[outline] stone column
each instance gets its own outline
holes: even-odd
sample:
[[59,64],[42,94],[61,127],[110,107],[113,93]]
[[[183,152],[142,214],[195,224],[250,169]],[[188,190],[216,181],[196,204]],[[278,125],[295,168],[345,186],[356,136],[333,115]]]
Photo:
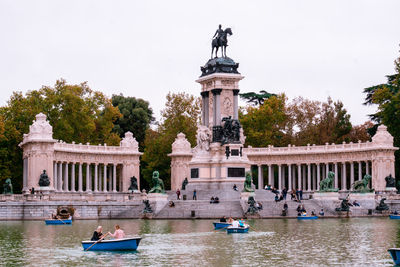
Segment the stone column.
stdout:
[[73,162],[71,168],[72,166],[71,171],[71,192],[76,192],[75,181],[75,162]]
[[359,181],[362,180],[362,163],[360,160],[358,163],[358,179]]
[[292,175],[291,164],[288,164],[288,187],[287,189],[288,191],[292,190]]
[[318,163],[316,164],[317,172],[317,181],[316,190],[319,191],[320,189],[320,183],[321,179],[320,174],[320,163]]
[[69,162],[65,163],[65,171],[64,186],[64,191],[68,192],[69,190],[69,163],[67,163]]
[[341,184],[342,182],[341,189],[343,190],[347,190],[347,175],[346,166],[346,162],[342,162],[342,175]]
[[91,191],[90,186],[90,172],[89,174],[90,165],[88,162],[86,165],[86,192],[90,192]]
[[298,189],[302,189],[302,181],[301,168],[301,164],[297,164],[298,168]]
[[309,163],[307,163],[307,191],[311,191],[311,164]]
[[62,192],[62,187],[63,183],[62,178],[62,162],[58,163],[58,182],[57,187],[58,185],[58,191],[61,192]]
[[98,163],[95,163],[94,168],[94,192],[98,192]]
[[233,119],[238,119],[238,99],[239,89],[235,89],[234,91],[233,89]]
[[57,169],[58,165],[57,162],[54,162],[54,169],[53,174],[54,172],[54,179],[53,177],[54,184],[53,184],[55,191],[58,191],[57,183],[58,181],[58,173]]
[[279,164],[278,167],[278,189],[281,190],[282,190],[282,165]]
[[201,93],[202,99],[203,108],[202,111],[202,125],[209,126],[209,92],[207,91]]
[[108,164],[104,163],[104,167],[103,178],[103,192],[107,192],[107,179],[106,181],[107,177],[107,165]]
[[82,178],[83,180],[82,175],[82,162],[79,162],[78,169],[78,192],[83,192],[83,183]]
[[366,174],[369,175],[370,175],[369,166],[369,162],[367,159],[366,164]]
[[222,89],[213,89],[212,91],[214,99],[213,105],[214,105],[213,112],[214,114],[213,113],[214,126],[220,126],[221,124],[221,117],[220,100],[220,96]]
[[334,188],[338,188],[338,166],[337,162],[334,163],[335,177],[334,184]]
[[116,164],[114,162],[113,167],[113,192],[117,192],[116,181],[117,183],[116,178],[116,170],[117,172],[116,168]]
[[329,170],[329,163],[325,163],[325,169],[326,171],[325,176],[326,174],[325,178],[329,177],[328,176]]
[[282,188],[286,188],[287,190],[286,175],[286,170],[285,165],[282,165]]
[[268,179],[272,189],[274,186],[274,179],[272,171],[272,164],[268,165]]
[[112,170],[111,165],[108,169],[108,177],[107,177],[109,182],[108,183],[108,191],[111,192],[112,190]]
[[349,188],[351,191],[351,188],[354,183],[354,163],[352,160],[350,163],[350,188]]
[[307,190],[307,181],[306,174],[306,170],[305,166],[303,167],[302,168],[302,186],[303,190]]
[[259,164],[258,167],[258,189],[263,189],[263,184],[262,169],[262,165]]

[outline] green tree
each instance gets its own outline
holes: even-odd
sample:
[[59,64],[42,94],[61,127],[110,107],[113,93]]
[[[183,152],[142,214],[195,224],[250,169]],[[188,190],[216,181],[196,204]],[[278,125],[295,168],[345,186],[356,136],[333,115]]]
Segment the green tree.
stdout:
[[[89,142],[93,144],[106,143],[109,145],[119,145],[120,138],[117,134],[112,132],[114,126],[113,122],[121,116],[119,110],[111,104],[111,100],[100,92],[94,91],[89,88],[85,82],[78,85],[69,85],[62,79],[57,81],[54,87],[44,86],[38,90],[29,91],[25,96],[20,92],[14,92],[6,106],[0,109],[0,143],[0,152],[2,156],[1,162],[2,166],[0,170],[3,178],[10,175],[14,184],[17,184],[16,188],[16,192],[21,191],[22,177],[22,152],[18,145],[22,140],[23,134],[29,132],[29,127],[37,114],[41,112],[45,114],[53,128],[53,138],[69,142],[85,143]],[[1,130],[1,125],[4,125],[4,130]]]
[[[400,145],[400,57],[395,60],[395,74],[386,76],[387,78],[387,83],[373,86],[363,89],[366,95],[364,105],[377,105],[377,112],[370,115],[371,119],[376,123],[375,127],[371,128],[371,132],[375,132],[378,124],[383,124],[387,126],[388,130],[394,138],[394,146],[399,147]],[[395,177],[400,177],[400,155],[399,151],[395,151],[396,164],[395,162],[396,170]]]
[[264,103],[264,101],[273,96],[277,96],[275,94],[269,93],[264,90],[262,90],[258,93],[252,92],[244,93],[240,94],[240,97],[245,100],[246,100],[248,104],[251,104],[257,106],[262,106]]
[[118,118],[114,123],[114,127],[113,131],[115,132],[122,138],[127,131],[132,132],[134,136],[139,143],[140,150],[143,151],[144,146],[144,142],[146,130],[150,128],[150,123],[154,121],[153,114],[153,110],[149,106],[149,102],[139,98],[131,97],[125,97],[122,94],[118,95],[112,95],[112,103],[114,107],[118,107],[123,117]]
[[150,185],[153,170],[159,170],[160,176],[164,181],[166,188],[170,188],[170,169],[171,159],[166,155],[172,152],[172,145],[178,133],[183,132],[193,147],[196,143],[196,137],[197,125],[200,121],[201,105],[200,98],[184,93],[169,93],[166,97],[166,106],[161,112],[161,121],[156,130],[148,129],[146,133],[144,153],[142,157],[143,164],[142,167],[142,176],[144,179],[146,184]]

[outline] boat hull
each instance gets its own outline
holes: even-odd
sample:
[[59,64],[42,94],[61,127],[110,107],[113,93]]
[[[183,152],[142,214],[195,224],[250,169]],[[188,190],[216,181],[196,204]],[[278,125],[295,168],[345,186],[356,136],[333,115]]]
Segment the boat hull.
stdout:
[[391,256],[393,260],[396,265],[400,265],[400,249],[398,248],[390,248],[392,249],[388,249],[388,251]]
[[229,234],[234,233],[248,233],[249,229],[248,225],[247,227],[237,227],[239,228],[229,227],[225,229],[227,229],[227,233]]
[[50,220],[45,220],[46,225],[70,225],[72,224],[72,220],[70,219],[64,220],[52,219],[48,219]]
[[230,223],[220,222],[213,222],[214,228],[216,230],[222,229],[227,227],[231,225]]
[[391,214],[389,215],[390,219],[400,219],[400,215],[397,215]]
[[297,219],[300,220],[314,220],[318,219],[318,216],[298,216]]
[[[88,250],[91,251],[135,251],[138,247],[141,239],[142,238],[139,237],[135,238],[128,238],[109,240],[103,240],[97,243]],[[87,249],[92,245],[97,241],[82,241],[82,246],[85,251]]]

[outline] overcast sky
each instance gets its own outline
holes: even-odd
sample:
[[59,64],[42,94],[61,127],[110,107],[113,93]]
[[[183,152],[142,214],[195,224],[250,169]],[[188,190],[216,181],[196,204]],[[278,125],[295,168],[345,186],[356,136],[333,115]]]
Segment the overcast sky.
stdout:
[[57,79],[64,78],[69,83],[80,83],[86,80],[92,89],[101,91],[109,96],[120,93],[148,100],[158,119],[168,92],[187,92],[198,96],[201,88],[195,81],[200,74],[200,66],[205,64],[210,56],[210,41],[219,24],[232,28],[233,34],[229,39],[228,56],[240,63],[239,70],[245,77],[240,84],[241,92],[264,90],[275,93],[283,92],[291,99],[300,95],[310,99],[324,101],[329,95],[335,100],[340,99],[351,114],[352,123],[361,124],[374,109],[363,106],[363,88],[385,82],[385,75],[394,73],[394,60],[399,56],[400,30],[400,1],[336,1],[231,1],[99,1],[36,1],[0,0],[0,105],[5,105],[13,91],[24,91],[38,89],[43,85],[53,85]]

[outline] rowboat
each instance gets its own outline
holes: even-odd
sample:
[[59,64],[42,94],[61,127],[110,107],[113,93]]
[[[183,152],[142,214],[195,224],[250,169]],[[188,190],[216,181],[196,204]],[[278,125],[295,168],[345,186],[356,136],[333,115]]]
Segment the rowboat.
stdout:
[[297,216],[297,219],[300,220],[314,220],[318,219],[318,216]]
[[136,250],[139,245],[141,238],[142,237],[136,237],[134,238],[125,238],[119,239],[103,240],[93,245],[96,241],[82,241],[82,245],[84,250],[88,249],[91,245],[92,247],[88,250],[91,251],[132,251]]
[[396,265],[400,265],[400,249],[398,248],[391,248],[389,249],[388,250],[388,251],[392,258],[395,264]]
[[72,219],[60,220],[62,219],[47,219],[49,220],[45,220],[46,225],[71,225],[72,223]]
[[230,226],[226,228],[228,234],[233,233],[247,233],[249,231],[249,227],[248,225],[244,227],[234,227]]
[[214,228],[214,230],[217,230],[225,228],[231,225],[231,223],[223,222],[213,222]]
[[389,215],[390,219],[400,219],[400,215],[391,214]]

